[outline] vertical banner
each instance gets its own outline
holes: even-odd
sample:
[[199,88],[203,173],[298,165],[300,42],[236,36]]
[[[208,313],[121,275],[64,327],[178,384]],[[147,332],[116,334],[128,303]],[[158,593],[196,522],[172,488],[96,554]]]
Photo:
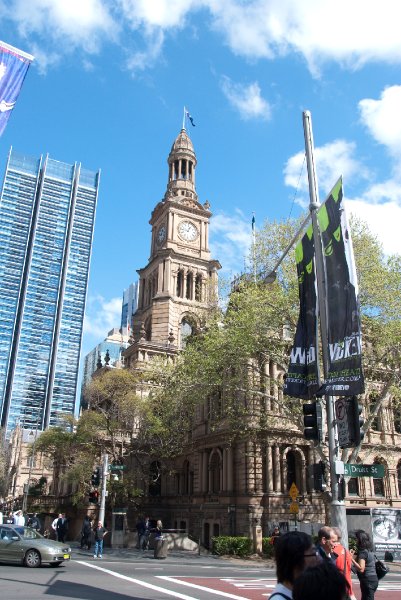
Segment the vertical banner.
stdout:
[[327,379],[319,391],[319,395],[329,394],[335,396],[350,396],[364,393],[364,379],[362,369],[361,334],[359,301],[358,296],[358,287],[351,235],[343,204],[343,194],[342,179],[340,178],[334,187],[326,201],[318,210],[318,218],[324,254],[327,289],[328,325],[328,347],[329,362]]
[[300,309],[297,327],[284,386],[284,393],[289,396],[307,399],[314,397],[318,389],[318,370],[316,345],[317,339],[317,300],[314,255],[314,247],[312,226],[310,226],[301,240],[295,248],[299,289]]
[[25,53],[20,50],[0,41],[0,136],[1,136],[7,124],[9,118],[18,98],[23,82],[29,67],[34,57]]

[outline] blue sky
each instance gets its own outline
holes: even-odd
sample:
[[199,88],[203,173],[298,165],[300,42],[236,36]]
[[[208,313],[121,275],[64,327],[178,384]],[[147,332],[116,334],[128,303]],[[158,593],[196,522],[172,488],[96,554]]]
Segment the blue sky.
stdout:
[[4,170],[8,148],[36,156],[45,153],[62,162],[80,161],[86,168],[102,171],[95,230],[83,348],[85,354],[119,322],[122,292],[136,277],[136,270],[148,262],[150,243],[149,213],[165,193],[168,172],[166,158],[182,124],[183,105],[189,108],[197,127],[187,126],[198,158],[196,182],[200,201],[209,200],[214,214],[210,233],[213,256],[221,261],[226,277],[241,269],[250,244],[252,211],[259,226],[264,221],[300,215],[307,205],[306,169],[301,170],[304,152],[302,110],[309,109],[312,117],[321,200],[342,173],[349,209],[366,219],[382,241],[386,252],[401,252],[401,238],[398,233],[401,214],[401,6],[398,0],[302,0],[63,0],[0,0],[0,39],[35,56],[16,107],[0,142],[0,168]]

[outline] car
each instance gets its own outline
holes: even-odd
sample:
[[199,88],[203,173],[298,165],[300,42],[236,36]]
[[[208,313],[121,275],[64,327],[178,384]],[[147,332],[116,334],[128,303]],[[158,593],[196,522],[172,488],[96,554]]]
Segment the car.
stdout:
[[8,525],[4,524],[0,526],[0,562],[15,563],[19,563],[31,568],[38,567],[43,563],[47,563],[53,566],[58,566],[63,562],[70,559],[71,555],[71,549],[68,544],[54,541],[46,538],[32,528],[26,526]]

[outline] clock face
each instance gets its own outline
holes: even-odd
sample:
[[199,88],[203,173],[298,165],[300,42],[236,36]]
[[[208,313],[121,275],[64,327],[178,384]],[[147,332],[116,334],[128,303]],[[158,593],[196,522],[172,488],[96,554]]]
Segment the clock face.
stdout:
[[157,235],[157,240],[158,244],[162,244],[166,238],[166,227],[165,225],[161,225],[158,230]]
[[178,229],[179,236],[184,240],[187,241],[195,241],[198,236],[198,231],[195,225],[189,221],[183,221],[179,224]]

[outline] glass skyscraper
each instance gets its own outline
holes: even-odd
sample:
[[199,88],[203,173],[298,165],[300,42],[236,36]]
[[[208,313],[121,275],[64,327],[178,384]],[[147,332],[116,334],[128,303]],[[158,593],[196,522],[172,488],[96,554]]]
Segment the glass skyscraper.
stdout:
[[1,424],[9,433],[19,421],[21,427],[43,429],[58,424],[61,413],[74,414],[78,370],[87,286],[100,172],[93,172],[82,168],[80,164],[71,165],[45,157],[37,159],[10,150],[0,200],[0,396]]

